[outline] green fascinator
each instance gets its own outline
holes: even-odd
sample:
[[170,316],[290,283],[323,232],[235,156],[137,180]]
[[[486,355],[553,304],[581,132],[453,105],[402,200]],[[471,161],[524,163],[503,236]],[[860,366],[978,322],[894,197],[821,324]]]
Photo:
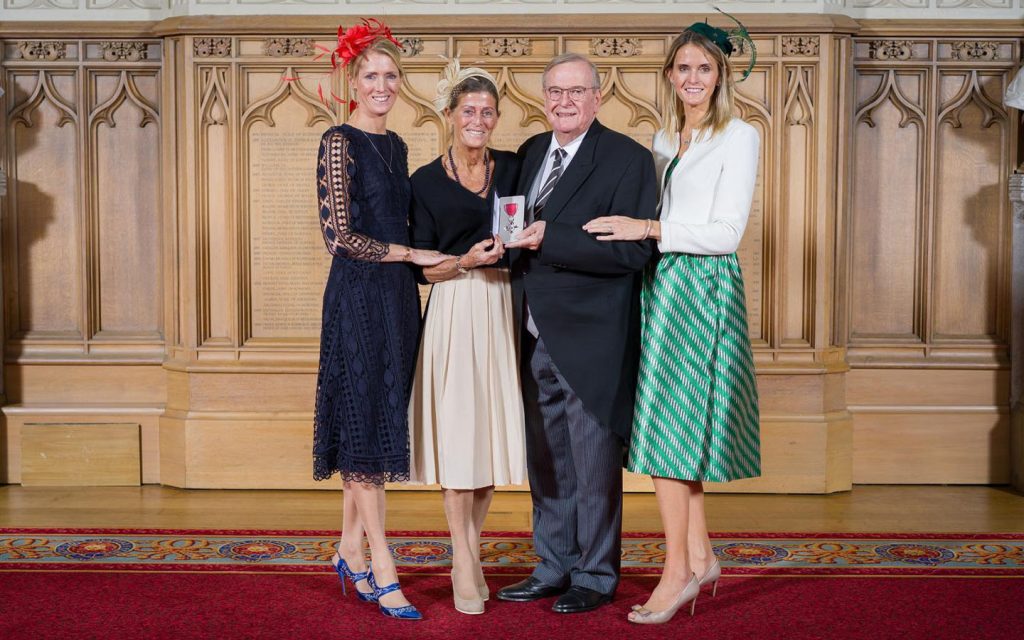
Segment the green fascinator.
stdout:
[[744,70],[741,81],[746,79],[753,70],[757,56],[756,47],[747,29],[738,19],[716,7],[713,8],[735,22],[737,26],[733,29],[726,30],[713,27],[706,22],[698,22],[689,26],[687,30],[695,32],[709,39],[728,57],[738,48],[742,53],[745,44],[750,49],[751,57],[748,67]]

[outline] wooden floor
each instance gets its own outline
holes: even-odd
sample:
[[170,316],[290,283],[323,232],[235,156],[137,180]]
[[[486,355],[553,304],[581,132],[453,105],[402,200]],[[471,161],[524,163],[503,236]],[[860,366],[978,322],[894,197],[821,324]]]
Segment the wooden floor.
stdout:
[[[199,529],[277,529],[330,530],[340,528],[341,491],[259,491],[185,490],[156,486],[103,488],[47,488],[0,485],[0,527],[99,527]],[[707,514],[713,532],[1024,532],[1024,495],[1003,487],[888,486],[856,486],[852,492],[822,496],[709,494]],[[392,530],[446,530],[439,493],[403,491],[388,493],[388,528]],[[491,531],[522,531],[530,529],[530,507],[528,493],[497,493],[485,527]],[[626,494],[623,523],[625,531],[654,532],[662,528],[653,494]]]

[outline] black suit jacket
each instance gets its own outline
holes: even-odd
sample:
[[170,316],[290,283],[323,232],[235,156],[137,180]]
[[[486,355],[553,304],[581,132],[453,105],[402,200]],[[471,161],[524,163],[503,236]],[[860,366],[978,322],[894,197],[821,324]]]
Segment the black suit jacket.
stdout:
[[[556,366],[590,413],[628,442],[632,422],[639,355],[640,331],[639,295],[642,270],[653,255],[653,241],[601,242],[581,228],[588,220],[605,215],[622,215],[653,220],[656,216],[657,190],[652,154],[630,138],[593,121],[582,143],[549,198],[541,215],[547,226],[540,251],[511,251],[514,309],[523,314],[524,292],[537,328]],[[522,165],[517,193],[528,194],[546,155],[553,133],[548,132],[531,137],[518,150]]]

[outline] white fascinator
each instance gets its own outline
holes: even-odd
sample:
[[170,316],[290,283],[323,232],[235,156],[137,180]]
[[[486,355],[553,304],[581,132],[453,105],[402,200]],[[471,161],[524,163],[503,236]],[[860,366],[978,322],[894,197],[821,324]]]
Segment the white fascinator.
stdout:
[[461,68],[460,62],[457,56],[449,60],[442,72],[442,77],[437,85],[434,103],[435,108],[439,113],[443,113],[450,103],[452,93],[458,85],[468,78],[473,77],[478,77],[488,80],[497,87],[496,79],[487,71],[478,67]]

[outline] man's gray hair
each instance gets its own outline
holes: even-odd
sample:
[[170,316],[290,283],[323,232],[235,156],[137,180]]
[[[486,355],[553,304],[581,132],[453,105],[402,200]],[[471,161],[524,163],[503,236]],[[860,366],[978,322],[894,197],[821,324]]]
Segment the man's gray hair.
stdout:
[[543,72],[542,79],[542,86],[547,87],[547,82],[546,80],[548,72],[553,68],[562,64],[574,62],[582,62],[589,66],[593,78],[592,83],[592,88],[597,89],[601,86],[600,76],[597,67],[590,59],[583,55],[578,53],[568,52],[559,55],[553,58],[546,66]]

